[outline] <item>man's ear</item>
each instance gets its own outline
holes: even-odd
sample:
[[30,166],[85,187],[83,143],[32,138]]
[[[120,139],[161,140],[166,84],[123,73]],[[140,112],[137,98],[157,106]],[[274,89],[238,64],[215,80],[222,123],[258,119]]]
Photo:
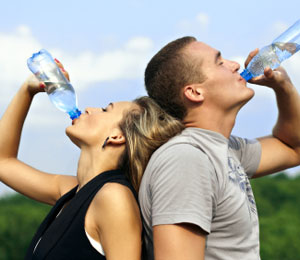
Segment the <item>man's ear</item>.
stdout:
[[204,90],[200,84],[192,84],[184,87],[183,92],[184,95],[189,101],[194,102],[203,102],[204,100]]

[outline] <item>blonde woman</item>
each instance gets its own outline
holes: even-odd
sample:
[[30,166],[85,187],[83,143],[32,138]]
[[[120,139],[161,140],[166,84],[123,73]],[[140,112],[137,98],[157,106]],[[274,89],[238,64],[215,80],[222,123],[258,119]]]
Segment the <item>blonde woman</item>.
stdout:
[[[76,176],[50,174],[33,168],[18,160],[17,156],[23,124],[33,98],[38,93],[43,91],[43,84],[27,80],[22,86],[8,107],[0,122],[0,181],[17,191],[35,200],[54,206],[39,228],[32,241],[27,252],[26,259],[90,259],[127,260],[142,259],[142,226],[136,194],[138,190],[142,175],[149,158],[155,149],[182,130],[182,124],[165,113],[149,98],[144,97],[131,102],[123,102],[111,103],[105,108],[89,108],[65,130],[70,140],[81,149]],[[63,69],[62,64],[57,64]]]

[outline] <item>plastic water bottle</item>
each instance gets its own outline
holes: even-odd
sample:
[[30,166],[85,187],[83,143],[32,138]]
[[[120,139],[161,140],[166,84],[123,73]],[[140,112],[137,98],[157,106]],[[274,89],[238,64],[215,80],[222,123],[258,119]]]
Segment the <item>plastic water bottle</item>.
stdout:
[[260,76],[260,75],[264,74],[264,70],[268,65],[272,69],[279,67],[282,62],[287,59],[300,50],[300,19],[298,21],[278,37],[269,45],[262,48],[259,52],[250,62],[245,70],[240,75],[247,81],[254,77]]
[[27,61],[27,64],[29,68],[39,80],[44,82],[46,86],[45,89],[52,103],[59,109],[64,112],[68,113],[72,120],[79,117],[81,113],[77,107],[77,98],[73,87],[61,71],[55,62],[50,53],[43,49],[38,52],[33,54]]

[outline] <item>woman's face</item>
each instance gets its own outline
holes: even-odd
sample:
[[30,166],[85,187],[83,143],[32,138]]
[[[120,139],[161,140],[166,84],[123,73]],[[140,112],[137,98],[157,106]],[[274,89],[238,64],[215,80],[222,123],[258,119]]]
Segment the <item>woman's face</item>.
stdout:
[[122,134],[118,126],[123,117],[125,112],[134,109],[138,109],[138,106],[132,102],[117,102],[115,103],[110,103],[107,107],[103,108],[86,108],[84,113],[78,118],[73,121],[71,126],[66,129],[66,133],[69,137],[76,145],[80,147],[83,145],[91,146],[96,146],[101,147],[103,143],[106,138],[116,134]]

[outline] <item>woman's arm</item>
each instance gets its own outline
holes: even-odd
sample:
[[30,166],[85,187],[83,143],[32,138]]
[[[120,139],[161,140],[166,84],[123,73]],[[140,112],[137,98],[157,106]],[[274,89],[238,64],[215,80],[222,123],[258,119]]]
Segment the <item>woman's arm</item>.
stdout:
[[23,125],[34,96],[39,92],[43,91],[43,85],[32,76],[23,84],[9,105],[2,118],[0,121],[0,181],[4,183],[13,189],[33,199],[49,204],[54,204],[61,195],[77,183],[76,178],[71,176],[63,176],[48,174],[35,169],[18,160],[17,157]]
[[90,215],[96,227],[95,233],[99,239],[105,253],[106,258],[109,260],[117,260],[121,259],[126,260],[141,260],[142,230],[142,226],[138,204],[129,188],[117,183],[106,183],[103,187],[96,195],[91,205]]

